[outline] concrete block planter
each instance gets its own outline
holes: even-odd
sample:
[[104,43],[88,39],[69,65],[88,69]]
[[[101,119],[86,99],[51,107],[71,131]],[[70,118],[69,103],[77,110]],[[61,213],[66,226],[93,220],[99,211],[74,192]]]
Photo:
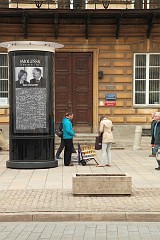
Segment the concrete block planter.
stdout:
[[102,173],[94,174],[82,174],[78,173],[80,174],[74,174],[72,180],[72,186],[73,194],[76,195],[120,195],[118,194],[127,195],[131,195],[132,191],[132,177],[127,174],[101,174]]

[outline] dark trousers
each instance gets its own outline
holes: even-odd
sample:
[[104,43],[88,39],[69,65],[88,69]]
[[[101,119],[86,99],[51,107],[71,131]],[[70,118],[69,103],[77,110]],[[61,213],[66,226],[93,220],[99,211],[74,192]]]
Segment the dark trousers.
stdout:
[[[64,147],[65,147],[64,139],[61,137],[61,142],[59,147],[56,153],[56,157],[60,156],[61,152],[62,152]],[[76,151],[73,145],[72,152],[72,153],[76,153]]]
[[[158,153],[158,147],[159,149],[160,145],[155,145],[154,150],[153,148],[153,153],[155,157],[156,157],[157,151]],[[160,160],[158,160],[156,159],[159,167],[160,167]]]
[[62,136],[61,138],[61,142],[59,147],[56,153],[56,157],[59,157],[65,145],[63,138]]
[[73,139],[64,139],[65,150],[64,151],[64,165],[67,166],[70,164],[71,160],[72,151],[73,147]]
[[160,147],[160,145],[155,145],[153,149],[153,153],[156,158],[156,156],[157,152],[159,147]]

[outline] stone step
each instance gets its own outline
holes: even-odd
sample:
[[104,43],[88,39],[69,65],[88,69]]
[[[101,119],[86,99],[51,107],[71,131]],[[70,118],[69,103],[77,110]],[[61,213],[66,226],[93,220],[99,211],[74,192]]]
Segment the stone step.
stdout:
[[[99,135],[96,133],[77,133],[73,140],[74,142],[74,143],[76,150],[79,142],[82,145],[94,145],[95,143],[95,137]],[[112,149],[120,149],[133,148],[134,140],[134,136],[130,137],[130,138],[126,136],[126,138],[115,138],[116,143],[112,144]],[[151,142],[150,137],[146,136],[142,136],[141,143],[142,149],[151,149],[150,140]],[[60,138],[56,136],[55,139],[55,144],[56,150],[59,147],[61,139]]]
[[[80,143],[80,145],[95,145],[95,140],[98,135],[97,133],[76,133],[76,135],[73,140],[75,149],[78,149],[78,143]],[[113,143],[112,145],[112,149],[124,149],[124,147],[119,143]],[[56,136],[55,139],[55,149],[59,149],[58,148],[60,144],[61,138],[60,138]]]

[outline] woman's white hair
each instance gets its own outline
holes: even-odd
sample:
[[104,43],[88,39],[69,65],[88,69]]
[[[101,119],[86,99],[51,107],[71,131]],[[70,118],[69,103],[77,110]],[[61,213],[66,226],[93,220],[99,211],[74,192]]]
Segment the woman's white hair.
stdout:
[[155,115],[153,116],[160,116],[160,112],[155,112]]

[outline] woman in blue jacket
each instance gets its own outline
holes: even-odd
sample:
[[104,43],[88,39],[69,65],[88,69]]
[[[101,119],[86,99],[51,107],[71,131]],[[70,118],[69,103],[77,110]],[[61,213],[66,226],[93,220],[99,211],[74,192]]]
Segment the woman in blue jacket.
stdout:
[[63,138],[65,147],[64,154],[64,165],[67,166],[73,166],[73,164],[71,162],[71,158],[73,146],[73,138],[75,134],[75,132],[73,130],[72,124],[71,120],[73,119],[73,113],[71,112],[67,113],[66,112],[65,119],[64,117],[62,121],[63,129]]

